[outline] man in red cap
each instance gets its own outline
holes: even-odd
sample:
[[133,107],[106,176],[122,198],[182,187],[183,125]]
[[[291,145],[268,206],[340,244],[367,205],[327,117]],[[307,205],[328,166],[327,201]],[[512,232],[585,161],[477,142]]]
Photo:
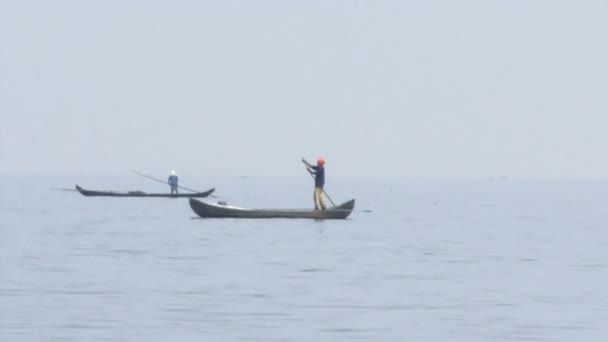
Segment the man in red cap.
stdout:
[[315,185],[314,196],[315,210],[321,209],[325,211],[326,207],[323,197],[323,189],[325,181],[325,168],[324,170],[325,160],[322,158],[318,158],[316,167],[309,163],[304,159],[301,160],[306,166],[308,172],[309,172],[315,176]]

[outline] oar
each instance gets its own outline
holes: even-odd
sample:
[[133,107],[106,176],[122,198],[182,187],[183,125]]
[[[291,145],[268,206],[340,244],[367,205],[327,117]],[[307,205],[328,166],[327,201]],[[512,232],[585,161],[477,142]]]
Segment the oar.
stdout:
[[[322,190],[325,195],[329,200],[334,207],[337,207],[331,198],[323,188]],[[314,180],[315,178],[311,172],[310,172],[307,167],[307,170],[309,174],[313,179]],[[307,163],[303,157],[302,160],[308,164],[308,161]]]
[[[138,175],[164,184],[167,184],[167,182],[153,177],[139,172],[131,169],[130,171]],[[199,192],[199,191],[187,188],[180,186],[178,186],[178,188],[192,192],[196,193]]]

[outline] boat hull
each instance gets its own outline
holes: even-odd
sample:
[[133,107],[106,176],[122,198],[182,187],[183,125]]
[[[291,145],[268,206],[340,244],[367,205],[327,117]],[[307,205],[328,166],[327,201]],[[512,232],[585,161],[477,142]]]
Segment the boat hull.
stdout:
[[194,199],[189,199],[190,206],[195,213],[202,218],[239,218],[258,219],[281,218],[292,218],[321,219],[346,219],[351,213],[354,208],[355,203],[354,199],[335,207],[329,208],[325,210],[291,209],[248,209],[218,204],[213,204],[204,202]]
[[113,191],[109,191],[87,190],[77,185],[76,186],[76,190],[83,195],[87,197],[137,197],[176,198],[202,198],[207,197],[213,193],[215,189],[214,188],[204,192],[194,193],[171,194],[165,193],[147,193],[139,191],[119,192]]

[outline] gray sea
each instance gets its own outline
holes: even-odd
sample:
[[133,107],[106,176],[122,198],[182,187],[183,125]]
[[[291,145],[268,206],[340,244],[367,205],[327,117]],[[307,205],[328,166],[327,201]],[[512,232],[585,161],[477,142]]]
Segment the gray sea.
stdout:
[[[608,182],[560,181],[518,181],[502,179],[444,181],[389,179],[328,178],[327,191],[336,204],[356,197],[358,203],[350,219],[341,221],[198,219],[184,199],[86,198],[75,192],[51,189],[79,185],[92,189],[167,191],[166,186],[132,175],[44,175],[2,176],[0,180],[0,341],[510,341],[607,341],[608,333]],[[308,176],[288,178],[209,177],[181,176],[182,185],[202,190],[215,187],[218,200],[245,207],[312,207],[312,181]]]

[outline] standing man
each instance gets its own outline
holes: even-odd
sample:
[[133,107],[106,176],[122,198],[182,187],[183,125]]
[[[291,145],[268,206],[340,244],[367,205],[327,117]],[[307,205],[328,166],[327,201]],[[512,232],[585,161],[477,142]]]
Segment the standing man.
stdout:
[[178,192],[178,178],[176,174],[175,170],[172,170],[170,175],[168,179],[168,184],[170,185],[171,189],[171,195],[176,194],[177,196]]
[[324,170],[325,160],[322,158],[318,158],[316,167],[308,163],[303,157],[301,161],[305,164],[307,171],[313,175],[315,179],[314,202],[315,206],[315,211],[320,209],[325,210],[326,208],[323,197],[323,189],[325,181],[325,168]]

